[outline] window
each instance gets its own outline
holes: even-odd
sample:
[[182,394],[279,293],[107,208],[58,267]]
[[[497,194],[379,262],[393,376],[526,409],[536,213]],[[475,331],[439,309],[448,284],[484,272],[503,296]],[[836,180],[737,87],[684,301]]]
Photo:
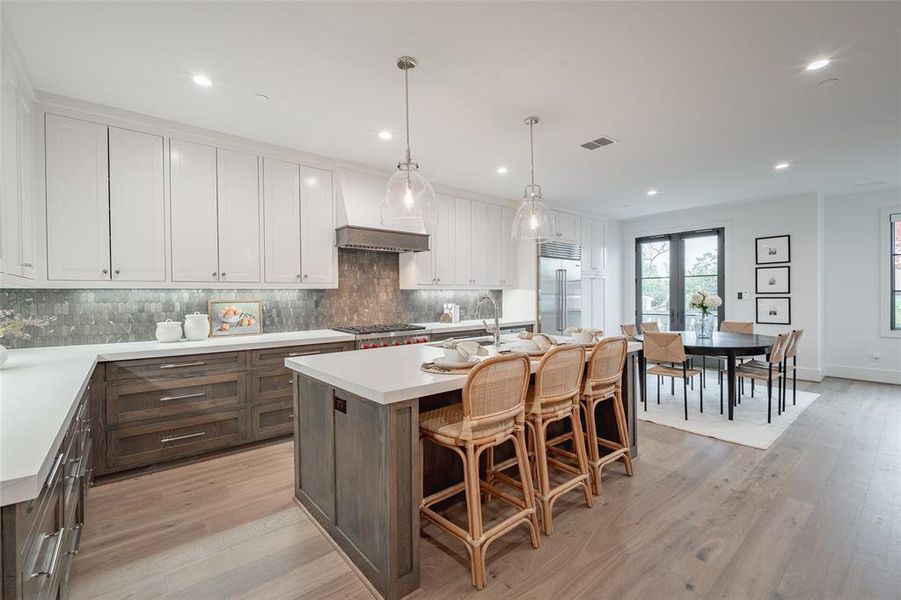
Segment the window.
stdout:
[[[724,297],[723,257],[724,253],[724,230],[720,228],[707,230],[669,234],[636,239],[636,322],[657,321],[661,330],[694,330],[700,313],[690,307],[689,299],[696,290]],[[721,307],[714,316],[714,329],[723,316],[725,307]]]
[[891,331],[901,331],[901,213],[895,213],[889,215],[890,235],[890,287],[889,291],[890,327]]

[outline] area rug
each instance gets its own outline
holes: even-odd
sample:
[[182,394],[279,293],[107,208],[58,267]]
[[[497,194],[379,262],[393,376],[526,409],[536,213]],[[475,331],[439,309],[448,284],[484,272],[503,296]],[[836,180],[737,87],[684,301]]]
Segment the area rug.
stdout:
[[676,396],[670,394],[670,385],[668,379],[661,388],[661,405],[656,404],[656,379],[648,377],[647,412],[639,402],[637,415],[638,419],[738,444],[761,449],[768,449],[804,410],[817,398],[819,394],[797,390],[797,405],[792,405],[792,393],[790,384],[788,389],[787,410],[781,415],[777,415],[775,394],[773,401],[772,423],[767,424],[767,408],[766,387],[758,383],[755,396],[743,395],[740,403],[735,409],[733,421],[729,421],[725,412],[729,409],[724,406],[724,415],[719,413],[719,388],[714,377],[708,377],[708,385],[704,391],[704,413],[699,413],[698,389],[688,391],[689,419],[685,421],[681,382],[677,381]]

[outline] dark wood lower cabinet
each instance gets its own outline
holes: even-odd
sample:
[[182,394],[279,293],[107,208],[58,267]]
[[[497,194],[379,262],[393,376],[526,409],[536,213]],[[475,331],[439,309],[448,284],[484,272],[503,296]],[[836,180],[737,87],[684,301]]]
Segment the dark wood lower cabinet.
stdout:
[[353,349],[353,342],[282,347],[210,354],[110,362],[97,367],[104,372],[101,399],[93,409],[94,426],[99,433],[93,450],[98,457],[98,476],[134,469],[150,467],[169,461],[185,459],[262,440],[291,435],[293,431],[293,375],[284,365],[285,358]]

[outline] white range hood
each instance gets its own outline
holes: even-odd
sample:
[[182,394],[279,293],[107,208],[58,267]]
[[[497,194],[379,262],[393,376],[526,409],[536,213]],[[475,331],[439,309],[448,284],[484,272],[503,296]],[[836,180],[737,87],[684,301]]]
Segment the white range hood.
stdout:
[[387,181],[387,176],[339,167],[336,172],[337,178],[337,212],[336,245],[340,248],[346,248],[393,252],[416,252],[429,250],[429,236],[422,228],[402,230],[384,228],[380,223],[381,204],[384,198]]

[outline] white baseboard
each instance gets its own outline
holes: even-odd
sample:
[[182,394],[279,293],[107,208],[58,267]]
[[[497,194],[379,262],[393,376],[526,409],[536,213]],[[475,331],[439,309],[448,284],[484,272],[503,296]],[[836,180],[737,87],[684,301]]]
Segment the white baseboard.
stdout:
[[797,370],[798,375],[798,379],[805,381],[820,382],[823,380],[824,376],[822,369],[817,368],[801,367],[799,366]]
[[895,370],[864,367],[859,367],[839,365],[826,365],[825,370],[826,376],[838,377],[842,378],[901,385],[901,372]]

